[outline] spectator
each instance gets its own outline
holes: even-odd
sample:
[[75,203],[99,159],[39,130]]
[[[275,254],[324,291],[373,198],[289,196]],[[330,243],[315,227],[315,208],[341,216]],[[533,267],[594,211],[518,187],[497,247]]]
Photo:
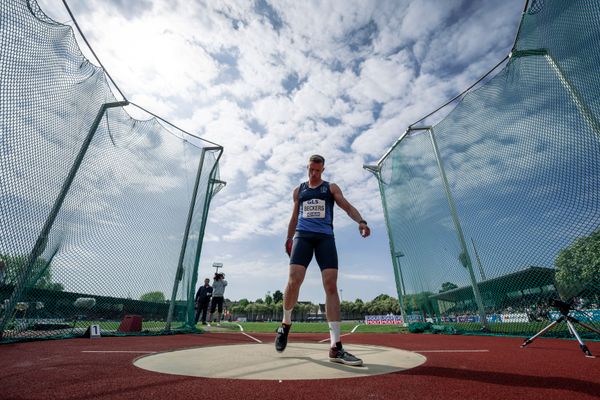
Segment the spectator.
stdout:
[[202,319],[201,321],[202,325],[206,325],[206,319],[208,308],[213,292],[213,287],[210,286],[208,277],[204,281],[204,285],[199,288],[197,292],[195,297],[196,309],[195,320],[195,324],[197,324],[201,313],[202,315]]
[[217,326],[220,326],[221,317],[223,310],[224,292],[227,285],[227,281],[223,278],[226,276],[222,273],[215,273],[213,284],[213,292],[212,301],[210,309],[209,320],[209,326],[212,321],[212,317],[213,313],[217,310],[218,311],[216,320],[217,322]]

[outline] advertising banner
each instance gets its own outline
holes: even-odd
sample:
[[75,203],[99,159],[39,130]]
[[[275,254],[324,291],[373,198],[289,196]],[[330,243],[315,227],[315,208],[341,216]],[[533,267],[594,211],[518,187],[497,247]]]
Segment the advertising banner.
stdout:
[[365,324],[370,325],[398,325],[403,324],[402,317],[395,315],[366,315],[365,318]]

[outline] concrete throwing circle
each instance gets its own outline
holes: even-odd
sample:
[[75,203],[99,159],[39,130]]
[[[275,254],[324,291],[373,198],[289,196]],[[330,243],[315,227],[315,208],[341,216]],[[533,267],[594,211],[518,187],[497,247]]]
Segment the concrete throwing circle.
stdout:
[[426,360],[424,356],[409,351],[379,346],[351,344],[345,347],[354,355],[363,359],[364,364],[360,367],[353,367],[331,362],[328,357],[328,344],[297,343],[289,343],[284,353],[276,353],[273,343],[213,346],[180,350],[143,356],[134,361],[134,365],[140,368],[156,372],[178,375],[213,378],[272,380],[297,380],[349,378],[383,374],[406,370],[423,364]]

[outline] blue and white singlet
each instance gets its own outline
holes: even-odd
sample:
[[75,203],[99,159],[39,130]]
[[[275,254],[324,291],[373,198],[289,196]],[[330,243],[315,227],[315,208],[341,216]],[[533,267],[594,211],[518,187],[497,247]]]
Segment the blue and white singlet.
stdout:
[[298,197],[299,206],[298,221],[296,230],[298,237],[303,233],[319,233],[332,236],[334,235],[333,228],[333,211],[334,199],[331,193],[329,182],[323,181],[317,188],[310,188],[307,181],[303,183],[299,186]]

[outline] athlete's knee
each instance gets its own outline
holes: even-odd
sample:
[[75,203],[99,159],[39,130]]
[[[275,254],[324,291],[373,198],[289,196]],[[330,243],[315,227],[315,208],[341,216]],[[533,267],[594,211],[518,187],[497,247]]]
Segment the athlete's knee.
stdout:
[[292,289],[296,289],[300,287],[304,279],[306,271],[306,268],[300,265],[294,265],[290,265],[288,281],[288,287]]
[[336,294],[338,291],[337,284],[337,280],[335,279],[324,279],[323,282],[323,286],[326,294],[329,295]]
[[303,280],[298,278],[299,277],[294,277],[290,276],[288,280],[287,287],[288,290],[291,291],[295,292],[298,291],[301,285]]

